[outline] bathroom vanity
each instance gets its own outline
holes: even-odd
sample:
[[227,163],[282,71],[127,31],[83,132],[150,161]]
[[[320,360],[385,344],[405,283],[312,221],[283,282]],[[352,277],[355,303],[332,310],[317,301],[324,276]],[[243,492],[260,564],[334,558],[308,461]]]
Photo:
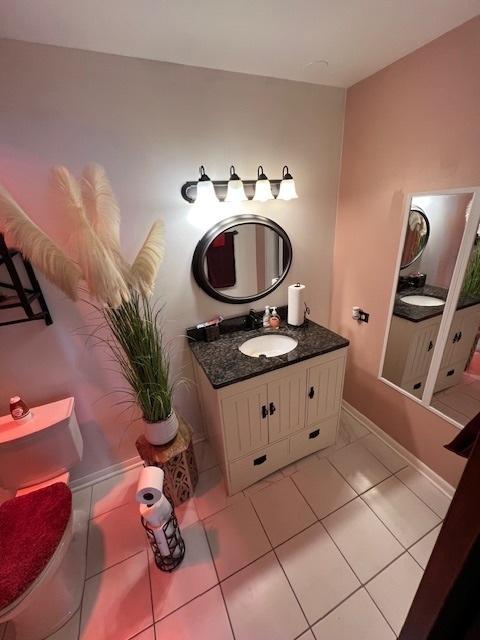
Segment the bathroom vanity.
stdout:
[[[195,339],[190,331],[190,347],[194,356],[194,368],[203,415],[210,441],[215,450],[222,468],[229,494],[235,493],[277,470],[335,442],[339,421],[348,340],[308,320],[302,327],[294,328],[238,330],[225,333],[217,341],[209,342]],[[252,337],[273,335],[290,337],[297,341],[297,347],[283,355],[271,357],[251,357],[241,352],[239,348]]]

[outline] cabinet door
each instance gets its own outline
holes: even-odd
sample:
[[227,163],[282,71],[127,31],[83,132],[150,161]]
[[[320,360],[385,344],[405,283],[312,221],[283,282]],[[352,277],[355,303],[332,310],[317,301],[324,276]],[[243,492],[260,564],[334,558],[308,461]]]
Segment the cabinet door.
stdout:
[[306,371],[302,372],[286,377],[268,384],[269,431],[269,441],[274,442],[304,427],[305,421],[305,399]]
[[323,419],[335,414],[340,410],[341,396],[343,381],[345,362],[345,358],[343,357],[309,368],[307,374],[306,421],[306,426],[310,426],[314,425]]
[[233,460],[247,454],[268,443],[268,422],[267,385],[262,385],[257,388],[223,399],[222,406],[224,429],[229,460]]
[[480,310],[476,307],[472,310],[467,308],[462,315],[458,333],[454,345],[453,357],[455,358],[455,362],[461,363],[465,365],[468,359],[474,344],[480,325]]
[[442,368],[446,367],[457,361],[456,352],[455,354],[456,348],[457,340],[462,328],[462,323],[463,317],[461,313],[457,311],[454,315],[452,323],[449,332],[443,355],[441,365]]
[[409,380],[425,376],[428,371],[432,357],[435,343],[437,337],[439,326],[439,321],[425,326],[421,323],[416,327],[411,337],[405,369],[402,378],[404,380]]

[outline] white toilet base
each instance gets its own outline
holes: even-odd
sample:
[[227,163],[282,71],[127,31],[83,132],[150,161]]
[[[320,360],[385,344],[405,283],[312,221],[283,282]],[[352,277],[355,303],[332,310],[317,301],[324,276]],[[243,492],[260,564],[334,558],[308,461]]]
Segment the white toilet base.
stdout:
[[25,608],[21,607],[17,618],[13,610],[3,640],[43,640],[60,628],[70,619],[80,606],[84,584],[86,564],[86,547],[88,516],[84,511],[75,511],[73,515],[73,534],[70,544],[60,565],[55,573],[43,582],[39,583],[28,597],[29,601]]

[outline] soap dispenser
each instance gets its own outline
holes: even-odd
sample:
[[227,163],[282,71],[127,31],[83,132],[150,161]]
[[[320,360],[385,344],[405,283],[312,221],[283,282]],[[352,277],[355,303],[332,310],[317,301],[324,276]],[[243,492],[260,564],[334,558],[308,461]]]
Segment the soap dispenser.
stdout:
[[270,319],[271,315],[270,312],[270,308],[268,305],[265,307],[265,311],[263,317],[263,326],[264,328],[268,328],[270,325]]
[[271,313],[269,323],[271,328],[278,329],[280,325],[280,318],[277,312],[277,309],[274,305],[271,310]]

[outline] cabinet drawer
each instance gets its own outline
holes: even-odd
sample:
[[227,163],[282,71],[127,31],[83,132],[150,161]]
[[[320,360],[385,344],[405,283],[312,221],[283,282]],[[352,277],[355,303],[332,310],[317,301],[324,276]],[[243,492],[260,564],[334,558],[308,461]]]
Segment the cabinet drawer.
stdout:
[[401,386],[402,388],[413,395],[418,398],[422,398],[424,390],[426,380],[426,376],[415,378],[412,380],[402,381]]
[[289,463],[288,454],[288,439],[287,439],[268,446],[246,457],[229,464],[231,492],[234,493],[254,483]]
[[440,369],[434,389],[434,393],[450,387],[456,385],[459,381],[464,370],[465,362],[461,361],[442,368]]
[[338,414],[326,420],[321,422],[316,425],[303,430],[290,438],[290,461],[298,460],[318,450],[333,445],[336,439],[338,423]]

